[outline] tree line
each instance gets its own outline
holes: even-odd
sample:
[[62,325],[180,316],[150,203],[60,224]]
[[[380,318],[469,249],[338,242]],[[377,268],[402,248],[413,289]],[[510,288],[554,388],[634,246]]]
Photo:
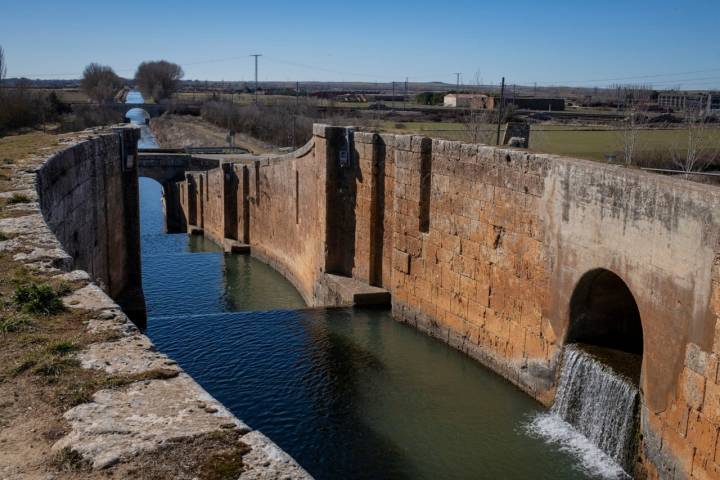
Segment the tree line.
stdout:
[[[10,85],[3,84],[7,71],[7,57],[4,49],[0,45],[0,107],[0,135],[23,128],[52,124],[54,129],[61,131],[74,131],[96,126],[123,122],[122,114],[102,105],[115,101],[126,87],[129,81],[120,77],[110,66],[92,63],[85,67],[80,84],[81,90],[94,102],[101,105],[70,105],[63,102],[56,92],[32,88],[30,80],[21,79]],[[163,60],[140,63],[132,83],[143,95],[145,99],[160,102],[172,96],[178,89],[180,81],[184,75],[182,69],[179,65]]]
[[[135,86],[142,94],[145,99],[157,102],[170,98],[178,90],[180,81],[184,75],[182,68],[177,64],[163,60],[142,62],[135,73],[134,80]],[[118,93],[126,83],[110,66],[91,63],[85,68],[80,84],[81,90],[91,99],[99,103],[106,103],[114,101]]]

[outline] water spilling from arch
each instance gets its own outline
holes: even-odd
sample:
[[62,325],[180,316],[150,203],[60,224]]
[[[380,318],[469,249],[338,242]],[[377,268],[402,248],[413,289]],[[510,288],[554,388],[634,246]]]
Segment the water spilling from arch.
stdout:
[[163,233],[160,184],[150,179],[141,179],[143,280],[148,308],[148,334],[159,349],[172,357],[207,390],[244,421],[265,433],[318,479],[464,479],[468,478],[541,479],[553,480],[591,478],[573,456],[523,431],[524,423],[544,410],[534,400],[472,359],[413,328],[394,321],[386,310],[306,309],[292,285],[270,267],[246,256],[227,254],[201,236]]
[[635,459],[639,398],[637,383],[640,356],[609,349],[575,344],[569,344],[564,349],[564,355],[559,384],[554,404],[549,413],[538,415],[529,426],[530,431],[556,444],[578,456],[590,472],[606,478],[627,478],[632,471]]

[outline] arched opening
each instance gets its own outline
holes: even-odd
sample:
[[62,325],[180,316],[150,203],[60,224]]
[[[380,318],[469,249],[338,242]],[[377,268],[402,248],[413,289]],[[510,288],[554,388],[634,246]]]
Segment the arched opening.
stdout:
[[141,108],[131,108],[125,115],[126,119],[130,122],[137,125],[148,125],[150,118],[150,114],[145,110]]
[[143,234],[160,232],[164,233],[166,230],[166,218],[164,210],[164,193],[162,184],[155,179],[145,176],[139,177],[139,191],[142,207],[140,212],[141,216],[141,230]]
[[633,295],[624,281],[617,274],[605,269],[595,269],[582,276],[574,290],[570,303],[570,320],[552,413],[571,425],[591,442],[616,462],[618,466],[632,476],[636,467],[640,396],[640,381],[643,346],[643,334],[639,310]]
[[570,307],[570,322],[566,343],[581,343],[609,348],[635,354],[643,354],[643,334],[639,310],[631,292],[623,280],[611,271],[603,269],[596,269],[587,273],[581,278],[572,295]]
[[139,181],[139,187],[142,206],[141,213],[141,220],[142,228],[150,228],[154,231],[159,229],[166,233],[187,233],[187,222],[181,204],[180,191],[177,182],[157,179],[140,174]]

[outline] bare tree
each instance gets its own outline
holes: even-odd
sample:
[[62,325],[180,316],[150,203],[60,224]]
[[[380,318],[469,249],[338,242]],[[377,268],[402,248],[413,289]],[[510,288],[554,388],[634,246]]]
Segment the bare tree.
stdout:
[[102,103],[111,102],[114,98],[116,93],[123,85],[122,79],[115,73],[111,67],[102,65],[95,63],[91,63],[85,67],[82,79],[80,83],[81,90],[93,100]]
[[625,112],[626,116],[621,122],[620,128],[619,132],[624,164],[627,166],[633,165],[635,161],[635,155],[638,149],[639,141],[639,134],[644,118],[639,109],[639,105],[631,100]]
[[[483,97],[478,93],[476,98],[471,99],[467,113],[461,119],[461,123],[465,131],[469,142],[471,143],[494,144],[494,131],[491,125],[494,121],[495,116],[492,111],[488,109],[488,104],[483,102]],[[475,75],[473,91],[479,89],[481,84],[480,72],[478,71]]]
[[687,131],[686,142],[684,146],[679,146],[672,151],[673,163],[680,170],[684,172],[686,177],[691,173],[705,170],[709,164],[713,163],[717,159],[720,152],[717,141],[719,132],[718,128],[707,122],[702,108],[688,109],[685,113],[685,127]]
[[4,80],[7,71],[7,67],[4,50],[2,46],[0,46],[0,81]]
[[141,63],[135,75],[135,79],[138,88],[146,99],[152,98],[155,102],[171,97],[178,89],[180,81],[184,75],[182,68],[177,64],[161,60]]
[[471,143],[494,144],[494,131],[492,127],[493,119],[492,112],[471,107],[468,112],[461,119],[463,127],[469,142]]

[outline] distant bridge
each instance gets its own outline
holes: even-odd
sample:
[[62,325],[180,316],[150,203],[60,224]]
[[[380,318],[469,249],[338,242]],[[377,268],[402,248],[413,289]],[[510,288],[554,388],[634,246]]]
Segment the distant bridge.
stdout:
[[129,110],[136,108],[141,109],[148,113],[150,118],[158,117],[170,109],[177,112],[196,115],[200,115],[200,105],[196,103],[171,103],[167,104],[163,103],[158,104],[154,103],[146,103],[138,104],[114,102],[105,104],[85,103],[72,103],[71,107],[80,106],[99,106],[117,111],[125,117]]

